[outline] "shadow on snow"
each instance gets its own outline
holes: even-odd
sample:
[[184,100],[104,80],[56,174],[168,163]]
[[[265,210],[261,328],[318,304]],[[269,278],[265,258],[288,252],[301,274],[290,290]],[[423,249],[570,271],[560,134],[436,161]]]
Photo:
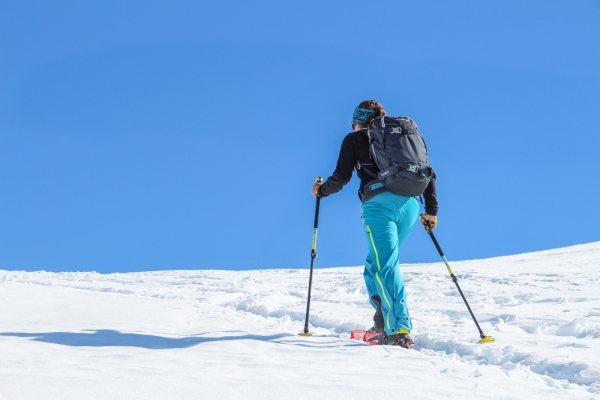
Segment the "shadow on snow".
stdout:
[[[279,339],[288,338],[299,338],[295,335],[287,333],[266,336],[249,334],[245,332],[235,331],[240,333],[239,335],[221,336],[204,336],[198,335],[178,338],[136,333],[125,333],[114,330],[101,330],[89,331],[92,333],[80,332],[50,332],[38,333],[8,332],[0,333],[0,336],[7,336],[29,338],[35,341],[78,347],[102,347],[115,346],[136,347],[148,349],[165,349],[188,348],[199,344],[211,342],[239,340],[254,340],[299,346],[320,347],[336,347],[354,345],[346,343],[342,344],[336,340],[336,344],[303,340],[280,341]],[[360,342],[355,345],[362,345]]]
[[124,333],[114,330],[97,330],[92,333],[62,332],[28,333],[0,333],[0,336],[9,336],[31,338],[35,341],[58,344],[77,347],[80,346],[99,347],[114,346],[121,346],[138,347],[148,349],[164,349],[187,348],[203,343],[219,341],[238,340],[248,340],[271,341],[292,335],[288,334],[281,334],[268,336],[264,336],[247,334],[243,335],[210,337],[204,336],[195,336],[176,338],[153,335],[132,333]]

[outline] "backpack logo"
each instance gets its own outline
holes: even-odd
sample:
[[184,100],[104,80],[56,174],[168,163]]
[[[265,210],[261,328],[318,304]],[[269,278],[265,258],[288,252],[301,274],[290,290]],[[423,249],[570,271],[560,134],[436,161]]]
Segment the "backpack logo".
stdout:
[[401,134],[402,132],[402,128],[398,127],[394,127],[390,133],[391,134]]
[[418,173],[416,172],[418,172],[418,165],[416,164],[408,164],[408,166],[409,166],[407,170],[410,172]]

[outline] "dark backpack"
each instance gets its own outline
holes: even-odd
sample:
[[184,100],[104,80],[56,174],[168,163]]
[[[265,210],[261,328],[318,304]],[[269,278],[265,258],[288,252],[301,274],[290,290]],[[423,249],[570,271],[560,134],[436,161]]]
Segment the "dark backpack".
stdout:
[[[425,142],[413,120],[407,117],[400,117],[396,118],[384,116],[375,119],[370,122],[367,133],[369,138],[369,144],[371,156],[380,170],[376,178],[382,182],[388,190],[398,195],[410,197],[421,195],[429,185],[433,172],[430,165]],[[374,177],[374,173],[368,173]]]

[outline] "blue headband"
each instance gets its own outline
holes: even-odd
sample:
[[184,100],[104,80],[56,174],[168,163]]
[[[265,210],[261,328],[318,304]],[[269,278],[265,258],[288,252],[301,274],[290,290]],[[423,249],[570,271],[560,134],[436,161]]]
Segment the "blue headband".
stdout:
[[367,109],[359,107],[356,107],[353,114],[353,121],[352,119],[353,124],[357,124],[362,125],[369,117],[375,113],[375,110]]

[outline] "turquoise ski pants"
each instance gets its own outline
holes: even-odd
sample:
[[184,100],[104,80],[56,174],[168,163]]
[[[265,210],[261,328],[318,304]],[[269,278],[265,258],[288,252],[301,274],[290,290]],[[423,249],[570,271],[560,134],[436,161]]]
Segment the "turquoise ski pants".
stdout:
[[[376,295],[380,296],[386,334],[391,335],[404,328],[410,332],[412,327],[406,304],[406,294],[399,266],[399,248],[406,240],[418,217],[420,207],[416,198],[400,196],[390,192],[385,192],[374,197],[362,205],[362,216],[369,249],[364,272],[364,277],[370,299]],[[372,300],[372,305],[376,307]]]

